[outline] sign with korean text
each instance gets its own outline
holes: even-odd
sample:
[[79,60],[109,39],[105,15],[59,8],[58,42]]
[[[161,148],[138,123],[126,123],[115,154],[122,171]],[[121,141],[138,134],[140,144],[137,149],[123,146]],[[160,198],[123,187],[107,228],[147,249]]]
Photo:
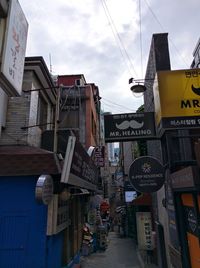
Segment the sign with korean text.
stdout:
[[95,190],[97,186],[98,182],[98,174],[99,176],[98,169],[92,159],[88,154],[80,143],[76,141],[74,148],[74,152],[73,154],[72,161],[68,183],[73,184],[80,187],[88,189]]
[[159,71],[157,74],[157,78],[154,82],[154,89],[153,87],[155,110],[155,122],[158,130],[165,129],[199,128],[200,126],[200,69],[187,69],[189,70],[165,71]]
[[111,115],[113,114],[104,115],[105,139],[105,142],[113,142],[128,141],[149,138],[155,138],[154,116],[154,113],[149,112],[147,113],[135,113],[121,114],[117,114]]
[[171,246],[175,249],[179,251],[180,245],[178,234],[176,219],[176,213],[174,201],[174,197],[172,187],[172,178],[169,169],[167,169],[166,174],[166,181],[167,179],[166,188],[166,207],[168,215],[169,237]]
[[163,165],[156,158],[148,156],[144,156],[138,158],[134,160],[130,167],[129,172],[129,176],[130,182],[133,186],[136,191],[138,191],[142,193],[149,193],[158,191],[163,185],[165,180],[165,169]]
[[105,163],[105,146],[98,146],[94,148],[94,162],[97,167],[104,167]]
[[6,33],[3,51],[3,55],[1,67],[1,75],[3,75],[3,79],[8,81],[12,88],[12,91],[9,86],[5,91],[10,95],[21,95],[23,75],[24,69],[24,65],[26,46],[28,30],[28,24],[20,5],[17,0],[11,0],[9,3],[9,11],[8,15]]
[[52,200],[48,207],[47,227],[47,235],[53,235],[58,233],[62,231],[66,228],[71,224],[71,221],[69,217],[69,202],[64,200],[62,200],[61,195],[55,194],[57,195],[54,195]]
[[105,201],[103,201],[100,205],[100,209],[102,212],[106,212],[108,209],[109,211],[110,205]]
[[149,212],[136,212],[136,216],[137,232],[138,244],[138,248],[144,250],[151,250],[154,248],[154,244],[152,234],[152,224],[151,213]]

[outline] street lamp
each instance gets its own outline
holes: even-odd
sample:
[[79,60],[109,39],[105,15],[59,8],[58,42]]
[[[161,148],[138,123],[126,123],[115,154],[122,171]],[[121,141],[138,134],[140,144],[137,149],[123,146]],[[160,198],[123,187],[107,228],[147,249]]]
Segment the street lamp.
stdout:
[[129,80],[129,84],[135,83],[135,84],[131,86],[130,91],[131,89],[132,93],[144,93],[146,90],[146,86],[141,82],[145,80],[143,79],[138,79],[130,78]]

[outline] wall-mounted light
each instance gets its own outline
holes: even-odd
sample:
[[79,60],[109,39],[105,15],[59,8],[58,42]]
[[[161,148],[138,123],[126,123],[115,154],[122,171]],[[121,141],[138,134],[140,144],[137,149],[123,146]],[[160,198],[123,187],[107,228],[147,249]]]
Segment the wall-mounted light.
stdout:
[[148,80],[153,81],[154,79],[155,78],[143,79],[138,79],[130,78],[129,80],[129,84],[133,84],[130,89],[132,92],[133,93],[144,93],[147,89],[145,85],[144,86],[144,82]]
[[130,78],[129,80],[129,84],[135,83],[133,84],[135,85],[132,85],[130,89],[132,92],[133,93],[144,93],[146,90],[146,86],[142,83],[142,79],[139,79],[137,80],[133,78]]
[[138,84],[140,83],[134,85],[129,89],[134,93],[144,93],[146,91],[146,87],[142,84]]

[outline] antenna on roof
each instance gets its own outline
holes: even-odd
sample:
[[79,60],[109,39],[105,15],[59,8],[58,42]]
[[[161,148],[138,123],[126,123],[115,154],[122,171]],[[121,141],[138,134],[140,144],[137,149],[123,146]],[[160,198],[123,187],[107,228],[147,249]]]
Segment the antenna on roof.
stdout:
[[50,72],[52,75],[52,69],[51,58],[51,54],[49,52],[49,56],[50,66]]

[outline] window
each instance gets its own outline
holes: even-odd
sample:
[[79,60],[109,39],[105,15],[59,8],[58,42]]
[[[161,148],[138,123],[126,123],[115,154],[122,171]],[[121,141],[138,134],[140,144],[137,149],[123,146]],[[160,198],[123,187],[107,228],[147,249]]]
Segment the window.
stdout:
[[47,113],[48,105],[43,96],[41,95],[43,94],[39,94],[38,106],[37,119],[37,123],[42,130],[44,131],[47,127]]
[[92,125],[92,134],[95,140],[96,140],[97,137],[96,136],[97,132],[96,134],[96,122],[95,122],[93,114],[92,115],[92,119],[91,117],[92,123],[91,121]]

